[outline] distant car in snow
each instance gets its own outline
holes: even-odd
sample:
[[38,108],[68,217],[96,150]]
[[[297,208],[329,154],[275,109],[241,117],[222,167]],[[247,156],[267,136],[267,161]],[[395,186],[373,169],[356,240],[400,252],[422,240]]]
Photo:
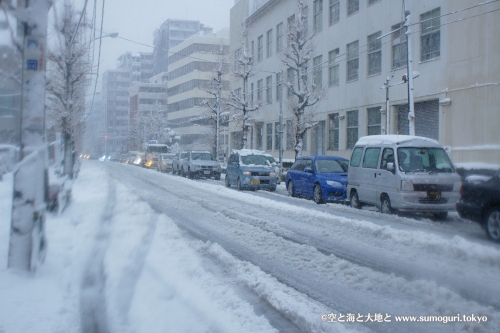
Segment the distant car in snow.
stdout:
[[286,187],[290,196],[298,196],[311,197],[318,205],[327,201],[338,202],[346,201],[346,189],[348,165],[349,160],[341,157],[333,156],[320,155],[318,156],[307,156],[299,157],[288,171],[286,175],[285,182]]
[[181,170],[181,174],[186,177],[191,178],[210,178],[212,177],[216,180],[220,180],[221,176],[221,167],[219,163],[215,160],[213,155],[208,151],[188,151],[182,161]]
[[163,172],[172,171],[172,161],[175,156],[175,154],[169,153],[162,153],[159,158],[158,165],[158,170],[159,172]]
[[467,177],[462,186],[461,191],[461,198],[456,204],[456,208],[460,216],[479,223],[486,233],[489,238],[500,243],[500,170],[493,176],[488,179],[483,176],[479,177]]

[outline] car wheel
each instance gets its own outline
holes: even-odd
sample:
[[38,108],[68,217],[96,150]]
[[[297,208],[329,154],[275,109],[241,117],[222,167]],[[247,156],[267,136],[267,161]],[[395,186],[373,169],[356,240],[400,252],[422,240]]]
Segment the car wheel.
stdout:
[[295,193],[294,186],[292,181],[289,181],[288,186],[288,195],[291,197],[295,197]]
[[217,174],[214,178],[216,180],[220,180],[221,178],[221,174]]
[[192,179],[194,178],[194,176],[192,172],[191,173],[190,169],[188,169],[187,174],[187,178]]
[[362,208],[362,204],[360,203],[358,195],[356,191],[352,191],[354,192],[351,192],[350,203],[351,207],[355,208],[356,209],[360,209]]
[[181,170],[181,175],[182,177],[186,177],[186,172],[185,174],[183,167]]
[[242,190],[241,181],[239,177],[238,176],[237,183],[237,188],[240,192]]
[[393,212],[390,202],[390,200],[388,196],[386,195],[384,195],[381,200],[381,203],[380,212],[384,214],[392,214]]
[[270,187],[269,191],[274,192],[276,191],[276,186],[275,186],[271,188]]
[[319,184],[317,184],[314,186],[313,195],[313,200],[318,204],[322,204],[324,201],[322,197],[322,195],[321,188]]
[[448,216],[448,212],[436,212],[438,213],[433,213],[434,218],[437,220],[445,220]]
[[495,208],[491,210],[486,214],[485,225],[485,229],[488,237],[493,240],[497,242],[500,242],[500,208]]
[[229,188],[231,186],[228,175],[226,173],[225,180],[225,186]]
[[172,174],[174,174],[175,176],[176,172],[176,171],[173,167],[172,170]]

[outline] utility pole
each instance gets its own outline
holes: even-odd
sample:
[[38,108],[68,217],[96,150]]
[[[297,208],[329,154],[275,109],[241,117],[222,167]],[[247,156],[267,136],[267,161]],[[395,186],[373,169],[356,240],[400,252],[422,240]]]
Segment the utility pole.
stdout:
[[216,120],[216,152],[215,150],[216,158],[217,162],[219,162],[219,150],[220,130],[220,111],[221,96],[220,98],[221,90],[221,85],[222,75],[221,71],[218,71],[218,81],[217,88],[218,92],[217,93],[217,111]]
[[25,0],[18,8],[23,8],[18,11],[21,30],[23,34],[22,75],[20,142],[20,161],[14,172],[14,181],[10,238],[9,244],[8,267],[26,271],[34,271],[44,258],[46,250],[46,243],[44,227],[47,195],[48,197],[48,176],[46,168],[47,148],[45,140],[45,84],[48,13],[53,0]]
[[280,79],[278,85],[279,83],[280,103],[279,124],[279,140],[280,144],[279,151],[279,159],[280,175],[282,174],[283,170],[283,111],[282,107],[283,95],[283,71],[280,71],[279,74]]
[[414,110],[413,87],[413,74],[412,67],[411,46],[411,42],[410,38],[411,34],[410,27],[410,11],[406,9],[406,2],[405,5],[405,18],[406,16],[405,23],[406,28],[407,48],[407,66],[408,72],[407,70],[408,88],[408,99],[409,111],[408,115],[409,125],[409,135],[415,136],[415,115]]

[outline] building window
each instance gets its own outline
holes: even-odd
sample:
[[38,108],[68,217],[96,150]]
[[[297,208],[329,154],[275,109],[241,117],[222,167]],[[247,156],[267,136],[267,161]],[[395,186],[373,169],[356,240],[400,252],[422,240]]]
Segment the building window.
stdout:
[[279,101],[280,101],[282,92],[282,81],[281,72],[277,72],[279,73],[276,73],[276,100]]
[[375,3],[381,1],[379,0],[368,0],[368,5],[371,5]]
[[317,33],[322,31],[323,27],[323,22],[322,18],[323,14],[323,0],[315,0],[313,5],[314,11],[313,15],[314,25],[314,32]]
[[263,148],[263,123],[259,123],[257,124],[256,125],[256,149],[258,150],[262,150]]
[[251,53],[252,63],[255,59],[255,43],[252,39],[251,44]]
[[286,135],[287,139],[286,144],[286,149],[289,150],[293,150],[294,148],[295,143],[294,126],[293,127],[294,121],[290,119],[286,121]]
[[279,152],[280,146],[280,126],[279,122],[276,122],[275,125],[275,150],[278,150]]
[[381,134],[381,124],[380,107],[372,107],[374,108],[369,108],[367,109],[368,115],[368,126],[367,131],[368,135],[377,135]]
[[[287,78],[289,83],[293,86],[294,81],[295,77],[295,73],[293,69],[291,68],[287,68]],[[287,97],[291,97],[293,94],[292,90],[293,89],[289,88],[287,90]]]
[[241,55],[241,48],[240,48],[234,52],[234,71],[238,71],[239,69],[239,62]]
[[347,14],[348,16],[353,14],[359,11],[359,0],[348,0],[347,3]]
[[262,35],[258,37],[257,44],[257,61],[260,62],[263,60],[263,37]]
[[272,76],[268,76],[266,79],[266,102],[269,104],[273,103],[272,102]]
[[359,41],[354,42],[347,45],[347,82],[353,81],[358,79],[359,63]]
[[322,84],[322,57],[321,55],[316,57],[313,60],[313,81],[317,88],[321,88]]
[[263,81],[262,79],[257,81],[257,102],[259,103],[263,101]]
[[330,0],[329,20],[329,25],[332,25],[338,22],[340,17],[340,0]]
[[336,58],[339,54],[339,49],[335,49],[335,50],[329,52],[329,86],[334,86],[339,84],[339,65],[340,64],[336,63]]
[[272,29],[270,29],[267,33],[267,42],[266,57],[268,58],[272,56],[272,43],[273,39],[272,34]]
[[382,73],[381,72],[382,55],[381,52],[381,39],[379,39],[381,32],[378,32],[368,36],[368,76]]
[[391,31],[395,31],[392,34],[392,69],[396,69],[404,67],[407,65],[407,40],[405,32],[406,28],[404,27],[404,23],[400,23],[391,27]]
[[273,128],[273,123],[267,123],[266,126],[266,150],[272,150],[272,146]]
[[276,26],[276,52],[278,53],[282,51],[283,49],[283,23],[281,23]]
[[421,61],[431,60],[440,56],[440,7],[433,10],[425,13],[420,16],[421,24]]
[[254,103],[254,83],[251,83],[250,88],[250,97],[249,95],[250,105],[252,105],[253,107]]
[[328,149],[331,150],[339,150],[339,117],[338,119],[339,113],[329,114],[329,144]]
[[357,141],[358,139],[358,110],[354,110],[352,111],[348,111],[347,114],[347,149],[352,149]]

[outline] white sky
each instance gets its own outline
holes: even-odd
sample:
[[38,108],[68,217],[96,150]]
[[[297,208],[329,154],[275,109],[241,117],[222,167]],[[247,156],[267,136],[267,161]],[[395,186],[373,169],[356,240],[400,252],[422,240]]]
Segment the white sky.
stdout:
[[[153,46],[153,32],[168,18],[198,20],[207,26],[214,28],[214,32],[229,26],[230,9],[234,4],[234,0],[146,0],[105,0],[103,32],[118,32],[120,36],[144,44]],[[102,42],[100,73],[107,69],[114,69],[116,65],[116,59],[122,54],[128,51],[134,52],[141,51],[150,52],[154,49],[118,38],[104,38]],[[97,0],[98,23],[100,21],[102,4],[102,0]],[[78,10],[82,10],[85,0],[74,0]],[[94,1],[89,0],[87,6],[88,13],[93,13]],[[58,0],[59,4],[64,0]],[[97,89],[100,90],[100,84]]]

